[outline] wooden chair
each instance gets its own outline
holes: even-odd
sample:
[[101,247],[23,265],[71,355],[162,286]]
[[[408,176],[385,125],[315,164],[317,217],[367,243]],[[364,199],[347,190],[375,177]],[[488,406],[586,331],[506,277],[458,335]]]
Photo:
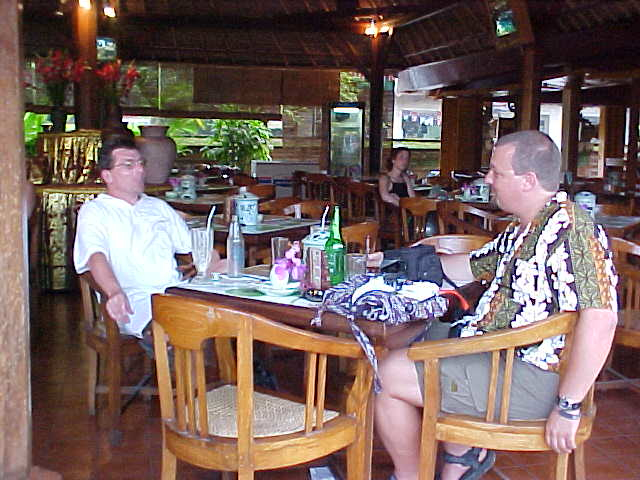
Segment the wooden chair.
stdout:
[[436,207],[439,202],[439,200],[422,197],[415,197],[411,198],[400,198],[400,207],[402,231],[402,240],[405,245],[412,244],[426,236],[426,231],[428,218],[427,217],[430,212],[436,212]]
[[[176,478],[177,458],[204,468],[232,472],[237,470],[239,480],[253,479],[255,471],[281,468],[307,462],[346,448],[348,480],[364,479],[368,472],[366,442],[368,430],[365,425],[372,378],[372,373],[357,342],[297,329],[265,318],[200,300],[168,295],[153,295],[153,325],[161,408],[163,437],[162,478],[166,480]],[[271,393],[259,393],[254,390],[253,369],[253,348],[254,340],[294,350],[305,352],[305,376],[304,401],[300,402]],[[357,375],[350,389],[344,407],[333,411],[327,408],[326,391],[328,383],[327,361],[329,356],[344,357],[357,360]],[[203,352],[203,341],[214,338],[222,384],[207,390]],[[169,370],[168,344],[173,346],[175,370],[175,386]],[[236,339],[236,354],[231,347],[230,339]]]
[[393,248],[400,248],[402,245],[402,230],[400,209],[394,205],[383,201],[380,198],[380,230],[379,234],[382,245],[382,248],[389,248],[389,244]]
[[596,205],[596,213],[601,215],[614,216],[632,216],[632,206],[629,204],[623,204],[617,203],[615,204],[600,204]]
[[352,182],[347,185],[346,194],[347,213],[346,218],[351,222],[362,222],[370,220],[380,221],[381,200],[378,190],[378,186],[362,182]]
[[254,185],[250,185],[246,186],[247,191],[259,197],[260,201],[268,201],[274,199],[276,194],[274,184],[258,184]]
[[289,206],[298,203],[302,201],[299,197],[293,196],[289,197],[283,197],[266,201],[258,204],[259,213],[263,213],[275,215],[284,215],[284,209]]
[[319,200],[328,201],[332,203],[335,203],[334,193],[335,195],[335,184],[331,176],[325,174],[315,173],[308,173],[306,176],[306,200]]
[[[613,346],[619,345],[640,350],[640,245],[627,240],[614,237],[609,240],[614,256],[614,261],[619,277],[618,289],[619,303],[618,324],[613,342]],[[631,386],[630,387],[640,391],[640,378],[633,379],[626,376],[612,367],[612,357],[615,349],[613,347],[605,368],[605,372],[616,378],[612,380],[600,380],[597,385],[599,389],[606,388]]]
[[[536,343],[546,338],[566,333],[567,349],[571,348],[572,332],[578,314],[565,312],[554,315],[545,320],[519,328],[503,330],[475,337],[422,342],[409,348],[408,355],[413,361],[424,361],[424,379],[425,403],[423,411],[420,468],[420,480],[433,479],[435,467],[438,441],[443,441],[496,450],[525,451],[551,451],[545,440],[545,419],[534,421],[515,421],[507,419],[515,348]],[[440,393],[439,360],[444,358],[491,351],[492,367],[488,397],[488,409],[485,418],[450,414],[440,411]],[[595,406],[593,402],[593,387],[583,401],[582,416],[576,436],[577,447],[572,454],[577,479],[585,480],[584,443],[590,436],[595,415]],[[554,474],[549,478],[566,479],[570,454],[556,455]],[[506,385],[502,390],[500,410],[496,412],[496,402],[498,387],[498,370],[501,358],[505,359],[504,376]],[[571,354],[569,349],[564,355]]]
[[[300,208],[300,212],[303,218],[321,219],[326,207],[328,206],[332,207],[333,203],[328,201],[320,200],[306,200],[299,203],[287,206],[283,210],[284,215],[295,215],[296,209]],[[326,220],[329,221],[330,217]]]
[[[87,395],[89,415],[95,415],[96,409],[96,396],[103,393],[107,393],[107,412],[110,443],[117,445],[122,441],[122,434],[119,428],[121,413],[134,396],[141,392],[145,395],[157,394],[157,389],[145,386],[152,376],[152,369],[151,360],[145,355],[137,337],[120,334],[117,323],[109,317],[103,304],[98,304],[96,292],[97,287],[90,273],[86,272],[80,276],[80,281],[85,337],[85,342],[88,347],[88,388]],[[123,365],[126,359],[132,356],[142,354],[144,359],[144,375],[136,385],[122,386]],[[121,395],[130,395],[129,399],[122,405]],[[99,371],[99,363],[104,364],[104,372]]]
[[440,201],[437,206],[438,217],[440,234],[456,233],[461,234],[488,235],[493,237],[498,233],[504,230],[511,221],[497,214],[476,208],[458,201]]
[[[342,176],[337,176],[333,177],[332,176],[333,184],[332,183],[333,192],[332,196],[334,203],[342,206],[346,206],[348,202],[348,191],[349,185],[354,182],[350,177]],[[345,220],[349,220],[348,213],[348,209],[345,209]]]
[[489,236],[481,235],[459,234],[446,234],[444,235],[437,235],[419,240],[416,244],[430,245],[434,246],[437,253],[454,254],[467,253],[480,248],[493,239]]
[[[341,235],[348,252],[352,252],[355,245],[355,251],[359,253],[369,253],[376,251],[378,243],[379,226],[378,222],[369,221],[350,225],[341,228]],[[367,252],[367,236],[369,239],[369,251]]]

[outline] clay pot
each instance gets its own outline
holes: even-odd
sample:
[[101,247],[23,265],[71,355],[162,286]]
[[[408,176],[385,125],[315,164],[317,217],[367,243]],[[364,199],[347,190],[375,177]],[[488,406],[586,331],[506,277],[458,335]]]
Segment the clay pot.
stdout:
[[142,155],[146,160],[145,175],[145,183],[152,184],[164,184],[167,180],[168,176],[176,158],[176,144],[172,139],[166,136],[168,126],[141,126],[140,129],[142,136],[135,138],[136,143]]
[[108,140],[111,140],[117,137],[129,138],[133,139],[133,133],[127,128],[127,124],[122,122],[122,110],[119,104],[112,103],[107,103],[105,106],[105,114],[104,125],[101,131],[101,135],[103,143]]

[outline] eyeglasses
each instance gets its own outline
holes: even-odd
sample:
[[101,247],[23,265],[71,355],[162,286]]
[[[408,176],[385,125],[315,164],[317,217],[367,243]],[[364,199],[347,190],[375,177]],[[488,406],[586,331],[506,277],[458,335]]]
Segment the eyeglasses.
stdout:
[[124,167],[127,169],[131,169],[135,168],[139,166],[145,167],[146,163],[146,159],[140,159],[136,160],[126,160],[110,168],[110,169],[114,169],[120,167]]

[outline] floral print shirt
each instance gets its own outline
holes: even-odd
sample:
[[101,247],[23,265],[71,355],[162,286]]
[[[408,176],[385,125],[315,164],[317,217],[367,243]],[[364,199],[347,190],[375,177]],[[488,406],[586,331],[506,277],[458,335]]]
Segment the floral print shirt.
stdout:
[[[471,253],[471,268],[476,279],[490,282],[467,326],[463,331],[463,336],[475,335],[504,328],[514,328],[542,320],[559,311],[577,311],[588,308],[601,308],[617,311],[616,275],[608,245],[608,240],[601,226],[594,223],[588,213],[568,200],[566,192],[557,192],[531,223],[523,227],[516,221],[509,225],[505,231],[480,249]],[[522,360],[545,370],[557,370],[565,337],[558,336],[518,350],[518,355]]]

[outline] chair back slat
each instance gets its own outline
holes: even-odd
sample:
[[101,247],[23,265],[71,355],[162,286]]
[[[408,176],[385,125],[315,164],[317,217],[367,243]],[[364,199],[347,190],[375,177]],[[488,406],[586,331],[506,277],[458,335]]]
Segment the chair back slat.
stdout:
[[[240,462],[242,468],[242,461],[249,462],[252,457],[253,441],[253,425],[254,397],[253,392],[254,388],[253,365],[253,325],[252,316],[248,314],[235,316],[240,326],[237,338],[237,364],[238,368],[237,383],[237,413],[238,451]],[[229,320],[229,311],[217,310],[216,320]]]
[[513,368],[515,352],[515,348],[512,347],[505,350],[505,365],[504,369],[501,401],[500,416],[499,420],[501,424],[507,422],[510,404],[513,372]]
[[500,351],[493,351],[491,354],[491,368],[487,401],[486,421],[492,422],[495,418],[495,414],[497,391],[497,387],[500,363]]
[[[369,253],[376,251],[378,243],[379,231],[379,222],[369,221],[353,224],[348,226],[342,227],[341,231],[342,239],[346,247],[348,252]],[[367,246],[367,238],[369,238],[369,252],[366,252]]]
[[305,433],[310,433],[313,429],[314,413],[316,390],[317,367],[318,363],[318,355],[315,353],[307,353],[305,357],[306,361],[306,366],[305,370],[306,374],[305,413]]
[[324,425],[324,414],[326,394],[327,370],[327,355],[321,354],[319,356],[317,380],[317,392],[315,413],[316,429],[322,429]]
[[411,244],[425,237],[425,229],[427,222],[427,215],[431,212],[436,212],[439,200],[422,197],[412,197],[408,198],[400,198],[400,207],[402,223],[402,239],[405,244]]
[[347,184],[346,196],[347,204],[347,219],[352,222],[361,222],[372,219],[376,221],[380,221],[380,208],[381,200],[379,195],[378,186],[362,182],[357,182],[353,181]]
[[485,235],[493,237],[505,228],[510,223],[501,217],[493,213],[473,207],[458,201],[440,201],[437,206],[439,226],[440,234],[455,233],[462,234]]
[[182,431],[186,430],[187,423],[186,416],[186,383],[185,379],[186,375],[186,371],[185,367],[186,361],[185,357],[187,352],[183,349],[175,346],[174,353],[176,376],[176,414],[177,428]]
[[308,199],[328,201],[335,204],[334,191],[334,183],[332,177],[326,174],[312,173],[308,173],[306,177],[306,182]]
[[[199,350],[194,352],[196,363],[197,398],[201,399],[206,398],[207,389],[206,384],[204,354],[203,350]],[[198,411],[198,418],[203,420],[199,422],[198,429],[199,435],[202,437],[207,437],[209,433],[208,422],[203,419],[208,419],[207,403],[204,401],[198,401],[197,405]]]
[[297,210],[299,210],[303,218],[321,219],[324,212],[327,206],[331,207],[335,204],[331,201],[319,200],[306,200],[295,204],[289,205],[283,209],[283,215],[295,215]]
[[185,375],[186,379],[185,384],[185,390],[188,425],[188,430],[191,434],[195,434],[197,429],[196,426],[195,390],[193,382],[194,378],[193,371],[193,352],[185,349]]

